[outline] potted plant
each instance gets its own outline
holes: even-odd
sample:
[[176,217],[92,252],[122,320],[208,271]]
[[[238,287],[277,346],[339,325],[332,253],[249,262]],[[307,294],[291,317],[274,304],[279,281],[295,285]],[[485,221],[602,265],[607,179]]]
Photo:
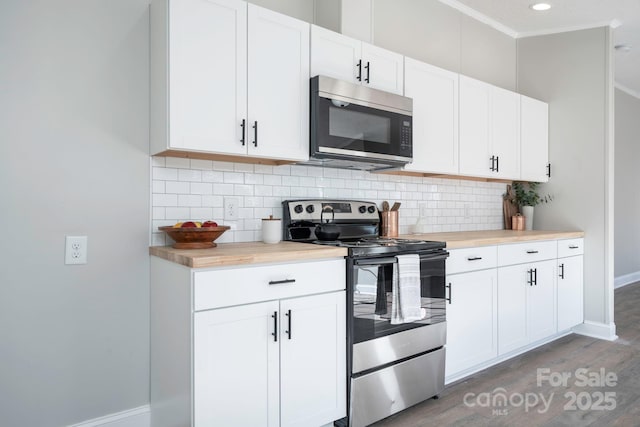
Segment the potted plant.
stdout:
[[548,203],[552,201],[553,197],[547,194],[542,196],[538,194],[537,190],[540,183],[536,182],[523,182],[515,181],[513,184],[513,188],[515,192],[515,203],[520,206],[521,213],[525,216],[525,230],[532,230],[533,220],[534,206],[544,203]]

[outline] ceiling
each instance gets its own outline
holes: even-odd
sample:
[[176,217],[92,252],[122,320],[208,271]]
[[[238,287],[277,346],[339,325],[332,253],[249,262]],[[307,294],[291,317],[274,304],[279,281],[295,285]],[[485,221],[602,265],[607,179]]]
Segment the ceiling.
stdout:
[[540,0],[552,5],[551,9],[543,12],[535,12],[528,7],[538,0],[439,0],[442,2],[458,9],[514,37],[522,37],[611,25],[614,29],[614,45],[623,44],[633,46],[629,52],[615,50],[615,80],[617,86],[640,98],[640,0]]

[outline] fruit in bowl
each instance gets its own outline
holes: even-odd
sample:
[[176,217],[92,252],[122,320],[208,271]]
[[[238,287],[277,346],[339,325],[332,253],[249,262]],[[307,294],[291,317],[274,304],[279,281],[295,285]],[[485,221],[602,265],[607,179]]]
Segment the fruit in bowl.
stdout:
[[227,226],[219,226],[216,221],[209,220],[204,222],[194,221],[189,221],[179,222],[171,226],[159,227],[159,230],[163,231],[176,242],[172,246],[177,249],[200,249],[216,247],[218,245],[213,242],[231,227]]

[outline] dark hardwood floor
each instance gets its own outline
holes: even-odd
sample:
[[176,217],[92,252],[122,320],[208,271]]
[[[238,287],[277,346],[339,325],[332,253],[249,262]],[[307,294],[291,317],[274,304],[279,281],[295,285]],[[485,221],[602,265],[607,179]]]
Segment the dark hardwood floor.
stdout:
[[[615,320],[619,340],[610,342],[572,334],[483,371],[446,388],[438,400],[431,399],[375,424],[376,427],[467,426],[640,426],[640,282],[615,290]],[[505,405],[500,406],[500,393],[508,399]],[[547,368],[548,376],[538,375],[538,370]],[[560,375],[571,375],[563,381]],[[613,386],[613,376],[618,378]]]

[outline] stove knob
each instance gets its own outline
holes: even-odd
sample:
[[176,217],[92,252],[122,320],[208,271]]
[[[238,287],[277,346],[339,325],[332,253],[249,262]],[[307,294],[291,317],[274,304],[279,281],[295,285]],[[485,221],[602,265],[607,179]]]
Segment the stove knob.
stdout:
[[376,210],[377,209],[373,206],[369,206],[367,210],[368,210],[369,213],[374,213]]
[[366,207],[363,205],[358,208],[358,209],[361,214],[364,214],[366,211]]
[[299,204],[294,207],[294,211],[297,213],[302,213],[303,209],[303,206],[300,204]]
[[313,213],[314,211],[315,210],[313,205],[307,205],[306,207],[306,211],[309,213]]

